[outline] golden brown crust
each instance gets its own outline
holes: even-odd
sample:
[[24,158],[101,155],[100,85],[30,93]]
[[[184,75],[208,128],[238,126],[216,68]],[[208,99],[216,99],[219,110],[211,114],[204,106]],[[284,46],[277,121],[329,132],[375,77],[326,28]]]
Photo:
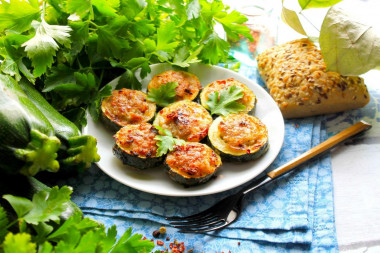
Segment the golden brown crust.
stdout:
[[246,150],[253,151],[263,146],[267,139],[268,134],[266,126],[257,118],[243,113],[238,114],[230,114],[222,119],[218,126],[220,137],[226,144],[230,149],[237,151]]
[[174,137],[182,139],[186,141],[193,142],[198,142],[204,138],[207,134],[209,127],[212,122],[212,118],[206,109],[199,104],[191,101],[184,100],[176,102],[164,108],[158,113],[154,122],[154,125],[158,125],[165,129],[168,129],[172,133]]
[[125,126],[131,124],[137,124],[149,121],[154,115],[156,108],[155,104],[147,100],[147,95],[141,91],[127,89],[123,89],[119,90],[114,90],[110,96],[103,99],[101,109],[104,115],[113,122],[121,126]]
[[175,90],[176,92],[176,101],[186,100],[194,100],[198,94],[201,89],[201,85],[199,79],[193,74],[188,72],[182,71],[169,70],[154,76],[151,80],[148,85],[148,91],[153,88],[157,88],[169,82],[177,82],[178,84]]
[[128,154],[140,157],[147,158],[156,156],[157,148],[157,142],[155,139],[158,133],[156,129],[152,125],[148,123],[142,123],[135,125],[129,125],[122,128],[114,135],[115,142],[122,150]]
[[188,178],[201,178],[211,174],[219,167],[221,166],[221,159],[211,148],[204,144],[198,143],[187,143],[181,146],[176,146],[174,151],[170,152],[167,156],[166,163],[179,174]]
[[343,76],[335,72],[327,72],[326,67],[319,49],[313,43],[307,39],[299,39],[266,50],[257,57],[259,71],[271,95],[278,105],[282,113],[285,118],[296,118],[338,112],[363,107],[369,102],[369,95],[362,78],[351,76]]

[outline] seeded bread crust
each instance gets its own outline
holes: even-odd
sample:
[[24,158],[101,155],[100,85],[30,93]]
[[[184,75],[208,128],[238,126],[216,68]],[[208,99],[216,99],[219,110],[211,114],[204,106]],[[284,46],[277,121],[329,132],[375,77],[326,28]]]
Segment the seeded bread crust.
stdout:
[[297,118],[339,112],[364,107],[369,101],[369,94],[362,78],[354,76],[343,76],[335,72],[327,72],[320,50],[308,39],[299,39],[269,49],[258,55],[257,59],[259,72],[265,82],[270,94],[277,103],[285,119],[286,118]]

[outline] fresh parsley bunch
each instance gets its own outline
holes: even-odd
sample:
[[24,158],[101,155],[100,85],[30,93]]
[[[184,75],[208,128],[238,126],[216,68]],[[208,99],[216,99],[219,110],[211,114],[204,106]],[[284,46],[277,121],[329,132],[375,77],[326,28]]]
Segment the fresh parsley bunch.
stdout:
[[130,227],[118,240],[116,226],[114,225],[107,230],[104,225],[92,219],[83,216],[79,209],[70,216],[63,219],[67,213],[71,205],[70,198],[72,191],[70,187],[64,186],[60,188],[56,187],[41,190],[34,194],[31,200],[27,198],[11,195],[4,195],[3,197],[11,206],[16,214],[16,219],[11,221],[9,213],[4,208],[0,206],[0,252],[8,253],[17,252],[37,253],[38,252],[50,253],[69,252],[102,252],[106,253],[127,252],[136,252],[147,253],[151,252],[154,247],[154,242],[147,239],[142,239],[142,235],[138,234],[132,234],[132,230]]
[[96,118],[99,112],[98,108],[99,102],[103,97],[110,95],[111,88],[105,84],[119,76],[117,88],[142,89],[134,74],[137,69],[141,69],[140,76],[145,77],[150,71],[149,64],[167,62],[180,67],[188,67],[190,63],[200,62],[208,64],[216,64],[227,61],[230,44],[217,33],[218,26],[224,30],[227,38],[238,39],[240,35],[252,39],[248,28],[242,24],[248,19],[237,11],[232,11],[219,0],[115,0],[111,1],[103,0],[82,1],[78,0],[45,0],[40,3],[36,0],[13,0],[9,2],[1,0],[0,9],[0,71],[17,79],[26,78],[45,94],[54,107],[61,111],[66,111],[69,116],[83,122],[77,115],[83,115],[83,109],[91,104],[91,115]]

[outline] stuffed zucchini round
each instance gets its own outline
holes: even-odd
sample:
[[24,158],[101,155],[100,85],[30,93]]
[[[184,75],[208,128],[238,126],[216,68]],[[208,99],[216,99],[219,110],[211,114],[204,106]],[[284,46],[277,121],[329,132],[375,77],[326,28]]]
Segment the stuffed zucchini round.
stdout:
[[230,114],[226,116],[221,116],[214,120],[214,121],[210,127],[208,134],[208,139],[212,147],[221,157],[231,161],[243,162],[256,159],[266,153],[269,147],[267,127],[256,117],[243,113],[237,114]]
[[122,127],[131,124],[137,124],[145,122],[150,122],[154,118],[156,110],[156,104],[147,100],[147,96],[144,92],[140,91],[127,89],[124,88],[120,90],[113,90],[112,95],[102,100],[101,107],[101,118],[107,127],[114,131],[118,131]]
[[217,170],[222,164],[220,156],[213,151],[210,147],[201,143],[188,142],[180,146],[175,146],[174,150],[168,153],[164,165],[169,177],[176,182],[186,186],[191,186],[204,183],[210,180]]
[[114,155],[122,161],[123,163],[138,169],[145,169],[159,166],[163,161],[163,156],[158,157],[156,156],[157,152],[157,147],[155,138],[158,133],[156,129],[149,123],[142,123],[135,125],[127,125],[122,128],[114,135],[115,143],[113,150]]
[[176,101],[187,100],[194,100],[197,96],[202,88],[199,80],[196,75],[188,72],[182,71],[169,70],[154,76],[149,83],[147,87],[148,91],[153,88],[157,89],[161,86],[166,84],[169,82],[177,82],[178,84],[175,90],[176,92]]
[[207,135],[209,127],[212,122],[212,118],[208,111],[203,107],[199,104],[191,101],[184,100],[173,103],[159,111],[157,114],[153,124],[161,127],[168,130],[172,133],[174,137],[187,141],[192,142],[198,142],[203,139]]
[[234,79],[235,78],[230,78],[228,79],[215,81],[205,86],[202,91],[200,95],[200,101],[202,106],[209,110],[209,108],[207,105],[208,97],[211,93],[216,91],[220,93],[221,90],[226,89],[234,85],[243,89],[243,93],[244,93],[243,97],[237,101],[237,102],[242,104],[246,106],[245,110],[241,112],[246,113],[247,113],[251,112],[254,108],[256,103],[256,97],[252,91],[244,84],[239,81]]

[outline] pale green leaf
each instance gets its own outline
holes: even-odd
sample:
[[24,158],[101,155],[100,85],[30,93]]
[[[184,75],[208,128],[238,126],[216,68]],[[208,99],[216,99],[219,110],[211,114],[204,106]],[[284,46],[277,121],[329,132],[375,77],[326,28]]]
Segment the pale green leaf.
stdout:
[[213,92],[208,95],[208,99],[206,103],[208,108],[212,114],[222,115],[226,115],[230,113],[238,113],[242,111],[246,108],[242,103],[236,102],[244,96],[243,89],[235,85],[234,85],[220,91],[220,94],[217,90]]
[[167,83],[162,85],[157,88],[151,88],[148,92],[147,99],[152,102],[153,102],[162,107],[164,107],[174,102],[176,94],[176,90],[175,90],[179,83],[175,82],[169,82]]
[[56,187],[51,188],[50,192],[46,191],[40,191],[34,195],[32,200],[33,206],[31,210],[24,216],[25,221],[28,223],[37,225],[40,222],[46,222],[50,220],[57,222],[59,221],[59,217],[69,206],[70,194],[72,193],[72,189],[66,186],[60,188]]
[[341,9],[333,5],[328,11],[324,20],[321,28],[319,41],[323,58],[327,66],[327,71],[334,71],[344,75],[359,75],[365,73],[370,70],[380,66],[380,32],[371,26],[354,19]]
[[188,4],[186,9],[187,15],[189,20],[194,19],[199,17],[201,9],[201,4],[200,6],[199,0],[190,0]]
[[178,32],[178,31],[174,23],[175,22],[168,22],[164,23],[158,28],[157,33],[157,46],[156,50],[158,51],[162,51],[166,53],[172,53],[179,43],[179,41],[175,41],[175,38]]
[[5,236],[8,232],[7,227],[9,223],[9,221],[7,217],[7,213],[6,212],[2,206],[0,206],[0,242],[2,242]]
[[83,18],[89,14],[92,10],[91,0],[68,0],[67,3],[67,8],[70,14],[74,14],[75,13],[82,18]]
[[158,130],[159,130],[160,135],[155,136],[155,140],[157,140],[157,147],[158,147],[157,151],[157,155],[158,157],[164,155],[170,151],[173,151],[175,146],[178,145],[182,145],[186,142],[185,141],[177,138],[174,138],[171,132],[167,129],[165,129],[157,125],[153,126]]
[[297,32],[303,35],[307,36],[307,35],[304,29],[296,12],[288,9],[283,6],[282,8],[281,17],[284,23],[285,23],[295,30]]
[[14,252],[21,253],[32,253],[36,252],[36,244],[32,242],[32,239],[30,234],[24,233],[15,234],[11,233],[8,233],[3,243],[3,249],[4,253],[16,253]]
[[33,206],[32,201],[31,201],[28,199],[27,198],[10,195],[4,195],[3,198],[7,200],[14,210],[19,218],[21,218],[31,210]]
[[0,32],[3,32],[5,30],[9,30],[19,32],[23,32],[29,29],[33,20],[38,19],[40,15],[40,11],[38,7],[30,4],[26,1],[22,0],[10,0],[8,4],[6,1],[1,1],[0,8]]
[[66,47],[70,46],[70,33],[71,29],[69,26],[51,25],[47,24],[45,20],[42,19],[41,23],[34,21],[33,24],[36,28],[36,33],[34,37],[22,44],[23,48],[24,46],[28,57],[32,60],[32,64],[34,67],[34,75],[38,77],[39,76],[46,72],[47,68],[51,66],[53,62],[53,57],[57,53],[55,53],[59,48],[57,42],[66,46]]
[[317,8],[323,8],[332,6],[342,1],[343,0],[298,0],[299,4],[302,9]]

